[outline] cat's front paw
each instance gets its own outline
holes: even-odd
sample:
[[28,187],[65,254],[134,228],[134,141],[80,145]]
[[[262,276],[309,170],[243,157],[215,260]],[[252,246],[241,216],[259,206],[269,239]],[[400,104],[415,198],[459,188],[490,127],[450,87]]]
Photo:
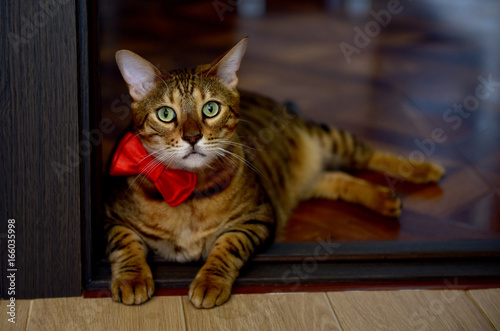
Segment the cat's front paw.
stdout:
[[151,272],[127,272],[119,274],[115,277],[113,276],[111,287],[112,297],[114,301],[121,302],[128,305],[136,305],[141,304],[149,300],[153,295],[155,287]]
[[209,274],[199,274],[192,283],[189,290],[189,298],[192,304],[197,308],[212,308],[217,305],[221,305],[227,301],[231,294],[232,282],[222,277],[216,276]]

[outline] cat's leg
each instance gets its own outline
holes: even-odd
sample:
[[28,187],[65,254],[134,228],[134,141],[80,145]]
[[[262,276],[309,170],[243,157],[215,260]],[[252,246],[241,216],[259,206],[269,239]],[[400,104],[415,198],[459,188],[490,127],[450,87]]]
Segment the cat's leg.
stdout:
[[311,193],[311,198],[323,198],[335,200],[339,199],[349,202],[360,204],[380,214],[391,217],[398,217],[401,213],[401,202],[393,192],[389,188],[373,184],[362,179],[354,177],[339,171],[333,172],[325,172],[316,183]]
[[379,151],[374,151],[367,164],[366,163],[366,168],[372,170],[384,173],[394,177],[403,179],[415,183],[434,183],[439,181],[445,173],[445,169],[437,163],[429,162],[415,162],[387,152]]
[[269,218],[263,218],[257,219],[253,218],[245,221],[239,222],[221,235],[215,242],[207,258],[205,263],[198,273],[190,286],[189,295],[190,300],[193,305],[198,308],[211,308],[217,305],[221,305],[229,299],[231,292],[232,286],[239,273],[239,271],[259,246],[269,239],[274,227],[272,220]]
[[133,231],[126,227],[119,225],[114,225],[108,231],[107,237],[108,237],[107,255],[111,265],[112,273],[111,290],[113,300],[129,305],[143,303],[150,299],[154,292],[154,283],[151,270],[146,261],[147,251],[147,247],[143,240]]

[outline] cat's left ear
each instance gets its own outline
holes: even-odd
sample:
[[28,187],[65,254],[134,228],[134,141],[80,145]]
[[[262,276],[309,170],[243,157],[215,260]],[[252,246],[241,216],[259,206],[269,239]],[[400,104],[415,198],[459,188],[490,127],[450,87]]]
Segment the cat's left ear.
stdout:
[[216,76],[222,82],[231,88],[235,89],[238,83],[238,78],[236,74],[239,68],[244,54],[246,50],[247,46],[248,37],[245,37],[229,51],[220,57],[212,63],[208,73]]

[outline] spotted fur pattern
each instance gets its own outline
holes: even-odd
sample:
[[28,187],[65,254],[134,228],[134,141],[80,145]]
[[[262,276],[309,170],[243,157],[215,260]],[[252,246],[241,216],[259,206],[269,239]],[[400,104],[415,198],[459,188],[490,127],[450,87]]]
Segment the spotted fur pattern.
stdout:
[[[237,70],[246,46],[246,39],[212,63],[193,69],[161,72],[139,56],[127,51],[117,53],[117,61],[133,98],[134,131],[148,152],[160,162],[170,167],[184,169],[197,173],[198,179],[194,194],[179,206],[169,207],[152,183],[143,176],[116,177],[106,205],[106,230],[108,241],[107,253],[112,269],[111,291],[113,299],[128,304],[140,304],[151,298],[154,292],[153,274],[146,260],[147,252],[152,251],[170,260],[184,262],[204,259],[205,263],[190,286],[189,297],[193,305],[199,308],[210,308],[227,302],[240,269],[258,248],[273,240],[299,202],[314,197],[345,200],[362,205],[386,216],[397,217],[401,211],[401,201],[387,188],[374,185],[334,169],[372,169],[415,182],[436,182],[444,174],[444,169],[433,163],[413,164],[415,172],[401,175],[398,170],[403,160],[391,154],[374,150],[348,132],[306,121],[282,105],[261,95],[236,90]],[[157,110],[166,105],[176,112],[175,122],[163,123],[156,114]],[[208,118],[201,109],[211,100],[221,106],[218,115]]]

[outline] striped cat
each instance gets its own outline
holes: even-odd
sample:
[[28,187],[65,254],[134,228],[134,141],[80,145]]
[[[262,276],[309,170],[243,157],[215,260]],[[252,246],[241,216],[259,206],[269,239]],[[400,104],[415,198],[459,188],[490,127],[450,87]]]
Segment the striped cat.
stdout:
[[[413,163],[387,153],[373,149],[347,132],[324,126],[319,126],[300,118],[292,111],[268,98],[236,89],[238,81],[236,74],[247,45],[246,37],[229,51],[210,64],[191,69],[162,72],[145,60],[130,51],[119,51],[116,55],[117,62],[134,101],[132,105],[134,124],[132,139],[138,139],[137,147],[149,155],[139,157],[145,164],[140,173],[116,176],[106,206],[107,255],[112,267],[111,291],[113,299],[128,304],[140,304],[152,297],[155,288],[151,270],[146,260],[147,252],[151,251],[173,261],[206,260],[189,288],[189,300],[197,308],[211,308],[229,300],[232,286],[241,268],[259,247],[273,240],[300,201],[312,198],[340,199],[359,204],[388,217],[397,217],[401,212],[401,202],[389,188],[374,185],[334,169],[372,169],[416,183],[438,182],[445,170],[435,163]],[[167,187],[162,193],[152,179],[152,171],[164,166],[196,176],[192,187],[184,191],[182,201],[167,202],[163,195],[177,195],[179,189]],[[401,175],[399,169],[403,161],[412,164],[414,171]]]

